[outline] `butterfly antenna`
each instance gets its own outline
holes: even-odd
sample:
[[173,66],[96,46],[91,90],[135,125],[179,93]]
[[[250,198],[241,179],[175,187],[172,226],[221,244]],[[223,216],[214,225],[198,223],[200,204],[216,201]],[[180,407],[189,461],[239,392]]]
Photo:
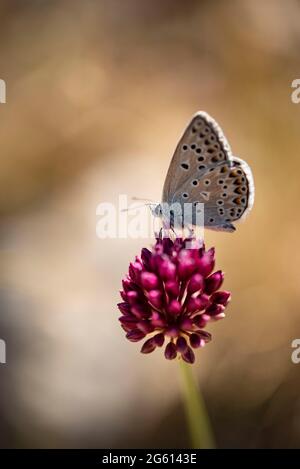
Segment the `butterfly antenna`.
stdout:
[[141,198],[133,196],[133,197],[130,198],[133,200],[140,201],[144,201],[152,203],[153,203],[155,202],[151,199],[145,198]]
[[[146,203],[133,207],[125,208],[120,211],[123,212],[127,212],[133,210],[134,210],[145,207],[146,206],[156,205],[153,203]],[[137,200],[139,199],[134,199]],[[145,199],[140,199],[143,200]]]

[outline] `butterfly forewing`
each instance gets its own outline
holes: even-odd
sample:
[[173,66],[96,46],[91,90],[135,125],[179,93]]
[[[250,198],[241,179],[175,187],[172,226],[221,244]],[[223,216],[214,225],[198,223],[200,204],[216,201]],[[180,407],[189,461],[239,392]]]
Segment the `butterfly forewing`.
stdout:
[[163,202],[172,202],[172,198],[178,188],[184,186],[186,182],[192,174],[203,174],[210,167],[230,159],[231,155],[231,151],[228,143],[219,126],[209,115],[204,112],[199,112],[193,118],[184,133],[178,144],[171,162],[165,182],[163,192]]

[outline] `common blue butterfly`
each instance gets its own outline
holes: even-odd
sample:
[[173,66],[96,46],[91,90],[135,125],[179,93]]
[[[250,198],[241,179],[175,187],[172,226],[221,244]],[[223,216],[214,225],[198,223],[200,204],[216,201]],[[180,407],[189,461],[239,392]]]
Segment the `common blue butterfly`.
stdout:
[[[163,189],[162,203],[155,206],[153,213],[161,218],[169,226],[174,227],[178,226],[197,225],[197,207],[199,203],[204,204],[204,228],[230,232],[236,231],[233,223],[245,217],[252,207],[254,200],[254,185],[252,173],[246,162],[232,155],[230,147],[221,129],[215,120],[205,112],[200,111],[194,115],[179,141],[169,167]],[[181,206],[181,213],[184,213],[183,207],[187,202],[192,206],[191,214],[187,219],[182,216],[164,209],[165,206]]]

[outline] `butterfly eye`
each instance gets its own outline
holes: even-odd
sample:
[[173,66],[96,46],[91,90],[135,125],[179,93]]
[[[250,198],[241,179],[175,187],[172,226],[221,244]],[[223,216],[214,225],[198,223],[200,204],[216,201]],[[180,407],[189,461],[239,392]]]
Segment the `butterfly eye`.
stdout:
[[217,185],[221,185],[225,182],[224,181],[223,179],[219,179],[217,183],[219,184]]
[[[201,148],[197,148],[196,151],[196,153],[201,153]],[[203,157],[202,156],[202,158],[203,158]],[[199,162],[199,159],[198,160]]]
[[195,144],[192,144],[191,147],[192,150],[195,150],[196,146]]
[[198,184],[198,180],[193,180],[192,183],[192,185],[197,186]]
[[207,139],[204,141],[205,145],[209,145],[210,143],[211,142]]
[[205,179],[207,180],[204,180],[204,184],[208,186],[209,184],[210,186],[211,181],[209,179]]
[[156,205],[155,212],[155,213],[157,216],[161,216],[162,214],[162,209],[160,205],[158,205],[157,207]]
[[213,223],[214,222],[214,218],[210,218],[209,221],[211,223]]
[[224,199],[225,198],[227,197],[227,193],[226,192],[221,195]]
[[201,165],[198,167],[199,171],[200,171],[206,168],[206,166],[205,165]]
[[194,126],[192,129],[192,133],[196,133],[196,128]]
[[182,163],[181,165],[182,169],[187,170],[189,169],[189,164],[185,163]]
[[184,198],[188,198],[188,193],[183,193],[182,196]]
[[204,161],[204,157],[202,156],[201,156],[197,158],[197,161],[200,162]]
[[187,145],[183,145],[182,148],[185,152],[188,148],[188,146]]
[[224,201],[220,199],[217,201],[218,206],[219,205],[224,205]]

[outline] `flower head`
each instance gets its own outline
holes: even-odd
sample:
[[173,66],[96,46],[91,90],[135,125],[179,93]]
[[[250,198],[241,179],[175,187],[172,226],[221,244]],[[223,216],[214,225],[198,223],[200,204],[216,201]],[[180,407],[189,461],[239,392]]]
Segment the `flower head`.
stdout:
[[128,339],[133,342],[145,340],[141,349],[141,353],[149,353],[166,344],[164,353],[167,359],[174,359],[178,354],[187,362],[192,364],[195,360],[193,349],[202,347],[211,340],[211,335],[204,329],[209,322],[225,317],[224,310],[230,298],[230,292],[219,290],[223,281],[223,274],[220,270],[212,273],[215,264],[214,247],[206,251],[204,247],[191,246],[191,242],[196,240],[178,238],[174,241],[168,238],[157,240],[152,250],[142,249],[141,256],[136,258],[135,262],[130,264],[128,274],[123,281],[123,289],[120,294],[124,302],[117,304],[122,314],[119,319]]

